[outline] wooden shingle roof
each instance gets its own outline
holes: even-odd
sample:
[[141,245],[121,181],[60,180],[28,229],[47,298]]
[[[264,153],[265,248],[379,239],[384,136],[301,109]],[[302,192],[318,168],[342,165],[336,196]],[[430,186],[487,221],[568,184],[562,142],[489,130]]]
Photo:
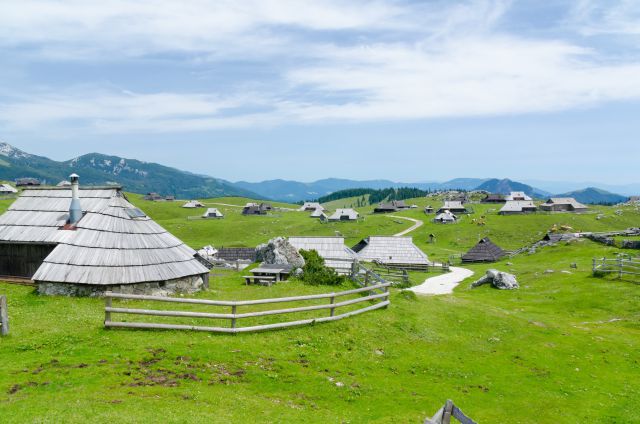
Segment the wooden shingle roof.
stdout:
[[429,264],[428,258],[413,242],[411,237],[379,236],[371,236],[359,242],[353,249],[357,253],[359,258],[366,261],[376,261],[391,265],[407,265],[418,264],[422,265]]
[[100,285],[125,284],[163,281],[208,273],[208,269],[197,260],[195,251],[176,238],[130,203],[117,188],[96,188],[80,189],[80,200],[83,216],[73,229],[62,229],[70,217],[68,212],[71,199],[71,188],[65,187],[53,189],[26,189],[21,195],[0,218],[0,243],[27,243],[56,245],[32,277],[34,281]]
[[494,262],[500,259],[506,255],[505,251],[496,245],[487,237],[482,239],[462,257],[462,262]]

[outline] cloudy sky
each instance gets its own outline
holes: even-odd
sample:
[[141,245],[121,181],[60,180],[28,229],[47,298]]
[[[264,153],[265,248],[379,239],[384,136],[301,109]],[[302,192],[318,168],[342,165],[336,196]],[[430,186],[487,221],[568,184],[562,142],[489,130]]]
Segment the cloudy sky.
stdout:
[[640,182],[640,1],[455,1],[265,0],[137,0],[1,0],[0,5],[0,139],[32,153],[63,160],[94,151],[161,163],[230,180],[295,179],[307,181],[325,177],[382,178],[404,181],[443,180],[459,176],[504,177],[525,180],[599,181],[605,183]]

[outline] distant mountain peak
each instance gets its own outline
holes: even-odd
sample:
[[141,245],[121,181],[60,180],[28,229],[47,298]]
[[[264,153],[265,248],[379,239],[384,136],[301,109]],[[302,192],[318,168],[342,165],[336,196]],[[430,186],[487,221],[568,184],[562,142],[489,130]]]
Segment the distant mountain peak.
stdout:
[[0,142],[0,155],[10,158],[14,158],[18,159],[31,157],[32,155],[29,154],[9,144],[4,142]]

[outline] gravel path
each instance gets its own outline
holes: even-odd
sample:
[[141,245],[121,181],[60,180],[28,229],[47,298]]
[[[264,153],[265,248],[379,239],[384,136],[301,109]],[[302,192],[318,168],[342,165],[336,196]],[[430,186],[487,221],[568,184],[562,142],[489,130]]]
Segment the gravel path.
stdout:
[[394,235],[396,237],[400,237],[405,235],[415,230],[420,227],[424,224],[424,222],[420,220],[407,217],[392,215],[387,215],[388,217],[411,221],[414,222],[414,225],[407,229],[401,232]]
[[464,268],[456,267],[450,267],[450,273],[428,278],[420,285],[409,288],[408,290],[412,291],[417,294],[428,295],[450,294],[457,285],[465,279],[473,275],[473,271]]

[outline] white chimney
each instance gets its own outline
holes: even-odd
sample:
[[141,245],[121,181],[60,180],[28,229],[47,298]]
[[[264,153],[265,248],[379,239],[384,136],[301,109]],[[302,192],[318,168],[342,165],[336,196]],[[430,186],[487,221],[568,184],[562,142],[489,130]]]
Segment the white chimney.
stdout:
[[79,191],[79,176],[75,173],[70,175],[71,186],[72,192],[72,198],[69,211],[69,224],[74,225],[82,218],[82,209],[80,204]]

